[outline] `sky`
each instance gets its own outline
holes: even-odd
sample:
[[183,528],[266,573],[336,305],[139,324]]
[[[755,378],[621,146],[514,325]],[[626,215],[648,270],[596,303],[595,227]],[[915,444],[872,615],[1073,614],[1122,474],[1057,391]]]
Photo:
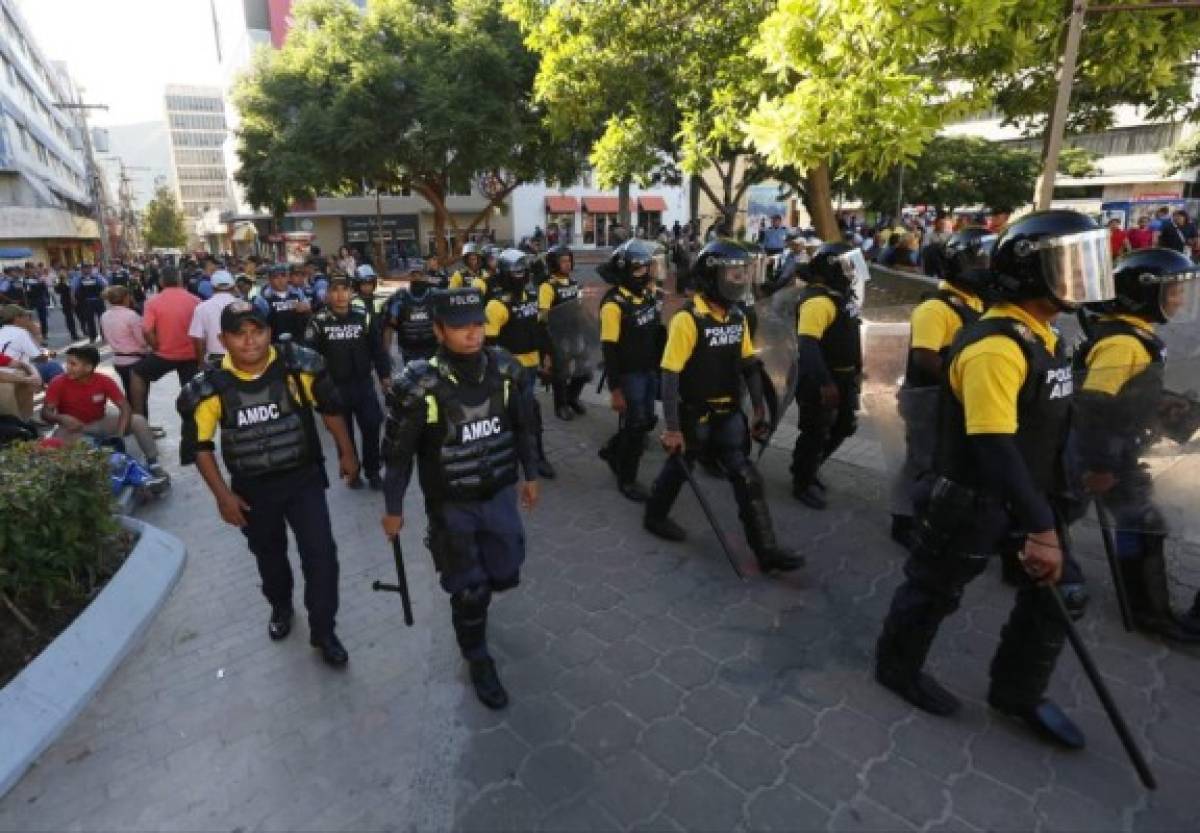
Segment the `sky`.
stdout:
[[88,121],[97,127],[164,119],[163,93],[166,83],[217,85],[219,77],[209,0],[17,0],[18,9],[32,30],[39,47],[50,60],[65,60],[75,83],[85,89],[84,101],[108,105],[109,111],[92,111]]

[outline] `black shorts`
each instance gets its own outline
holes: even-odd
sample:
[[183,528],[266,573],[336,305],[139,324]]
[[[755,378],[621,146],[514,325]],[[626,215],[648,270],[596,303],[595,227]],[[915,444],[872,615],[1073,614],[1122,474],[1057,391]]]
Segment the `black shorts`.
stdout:
[[151,354],[142,359],[132,366],[134,372],[148,383],[157,381],[167,374],[173,371],[177,373],[181,385],[190,380],[198,371],[198,363],[195,359],[183,360],[173,360],[164,358],[155,354]]

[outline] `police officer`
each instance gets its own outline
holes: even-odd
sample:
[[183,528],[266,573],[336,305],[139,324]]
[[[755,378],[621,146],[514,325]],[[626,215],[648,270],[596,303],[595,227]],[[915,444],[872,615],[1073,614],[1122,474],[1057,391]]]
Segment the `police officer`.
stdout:
[[[372,370],[384,389],[390,386],[391,364],[378,331],[381,322],[376,318],[373,322],[366,314],[351,307],[351,288],[348,278],[338,275],[330,280],[328,290],[328,306],[311,318],[307,328],[305,342],[323,356],[330,377],[336,386],[350,437],[354,438],[353,427],[356,423],[362,438],[362,464],[370,488],[378,490],[383,486],[380,474],[379,439],[383,416],[372,374]],[[362,488],[361,478],[348,482],[350,488]]]
[[384,532],[393,539],[404,525],[403,501],[416,457],[428,522],[428,544],[444,591],[449,594],[454,632],[479,700],[491,709],[501,709],[509,702],[486,642],[487,615],[492,594],[516,587],[524,557],[524,533],[517,509],[519,477],[519,501],[527,510],[537,503],[536,425],[531,388],[521,378],[532,374],[505,350],[484,345],[484,302],[479,291],[468,288],[439,293],[435,327],[440,346],[433,359],[409,362],[397,377],[389,396],[383,448],[386,464]]
[[799,431],[794,447],[791,468],[794,497],[813,509],[825,509],[824,486],[816,479],[819,468],[857,428],[856,418],[862,363],[858,289],[865,280],[866,264],[859,250],[844,243],[823,244],[812,257],[808,281],[797,310],[799,380],[796,393]]
[[[697,454],[707,449],[716,457],[732,484],[745,534],[763,572],[793,570],[803,565],[803,559],[777,545],[761,476],[748,457],[750,434],[762,436],[768,433],[759,365],[744,317],[737,303],[749,289],[753,269],[752,256],[740,243],[718,238],[701,249],[693,270],[699,291],[672,317],[661,362],[663,411],[666,428],[660,440],[670,456],[655,481],[645,508],[644,527],[665,540],[680,541],[686,537],[685,530],[667,516],[686,478],[680,466],[690,465]],[[753,407],[753,428],[749,430],[739,403],[743,379]]]
[[451,275],[448,282],[448,288],[474,287],[486,295],[488,287],[487,280],[488,276],[483,267],[483,252],[478,243],[470,242],[463,245],[461,252],[462,266]]
[[1154,480],[1140,462],[1147,435],[1155,433],[1163,407],[1164,376],[1169,360],[1163,340],[1154,333],[1156,324],[1187,323],[1194,315],[1199,272],[1188,257],[1170,249],[1152,248],[1133,251],[1115,264],[1116,299],[1093,306],[1100,318],[1091,327],[1091,338],[1076,352],[1077,370],[1083,374],[1077,398],[1072,447],[1085,490],[1095,496],[1117,528],[1113,537],[1135,627],[1179,642],[1200,642],[1200,603],[1188,614],[1178,617],[1171,608],[1164,552],[1168,529],[1161,511],[1153,502]]
[[434,320],[435,290],[423,273],[415,272],[410,275],[408,286],[396,292],[389,300],[385,314],[384,345],[389,354],[393,335],[403,362],[432,358],[438,344],[433,324]]
[[935,462],[938,476],[919,517],[903,584],[896,590],[877,645],[876,680],[917,707],[936,715],[951,715],[961,707],[958,699],[922,670],[941,621],[958,608],[965,586],[982,571],[1014,531],[1024,537],[1021,562],[1027,573],[992,661],[988,703],[997,711],[1020,720],[1052,743],[1081,749],[1085,736],[1045,694],[1066,634],[1049,586],[1056,584],[1073,616],[1082,616],[1086,595],[1079,566],[1064,556],[1058,533],[1060,519],[1052,499],[1063,488],[1062,459],[1072,399],[1072,370],[1051,323],[1063,309],[1112,297],[1111,263],[1094,253],[1108,253],[1106,231],[1077,212],[1057,210],[1027,214],[1000,232],[992,254],[990,282],[997,301],[977,322],[962,329],[948,357]]
[[916,490],[932,480],[933,453],[937,431],[937,406],[940,388],[945,378],[946,361],[953,341],[962,327],[977,321],[985,308],[980,293],[987,278],[991,249],[996,234],[983,227],[968,227],[952,235],[940,248],[941,281],[937,289],[914,309],[911,318],[911,336],[904,382],[898,397],[900,413],[905,425],[906,455],[904,465],[893,485],[893,509],[891,535],[899,543],[908,547],[913,529],[912,507]]
[[[353,309],[362,312],[368,319],[369,323],[374,324],[376,318],[380,316],[383,307],[380,301],[376,299],[375,294],[378,284],[378,278],[371,264],[364,264],[357,267],[354,274],[350,279],[354,292],[351,302]],[[382,326],[379,331],[382,335]]]
[[275,266],[268,271],[268,285],[259,293],[255,303],[266,317],[273,339],[277,342],[286,336],[298,341],[303,338],[306,329],[308,317],[311,313],[311,306],[300,291],[289,285],[288,266]]
[[[340,475],[350,482],[358,477],[359,466],[350,437],[339,411],[336,391],[319,354],[290,342],[274,348],[267,317],[258,306],[238,299],[224,308],[221,317],[221,340],[228,351],[219,368],[209,366],[182,389],[176,405],[183,420],[181,459],[186,464],[194,462],[216,501],[222,519],[242,530],[256,559],[264,594],[272,608],[267,632],[272,640],[284,639],[291,630],[293,577],[287,556],[287,527],[293,529],[305,578],[304,598],[309,620],[310,642],[331,666],[345,665],[349,656],[335,634],[339,568],[325,493],[328,486],[313,411],[319,412],[338,449]],[[231,480],[227,485],[213,453],[219,429],[222,458]]]
[[653,429],[658,388],[658,366],[662,358],[660,305],[656,296],[652,272],[658,248],[641,240],[630,240],[616,248],[601,271],[604,278],[614,283],[602,298],[600,308],[601,346],[612,408],[619,416],[618,430],[598,452],[616,475],[619,493],[634,502],[645,502],[649,495],[636,481],[646,435]]
[[502,347],[530,372],[521,376],[520,382],[533,402],[534,423],[539,476],[548,479],[556,477],[555,469],[545,456],[540,408],[534,396],[544,346],[544,329],[539,326],[537,294],[529,284],[529,256],[515,249],[505,251],[498,257],[497,276],[490,282],[485,309],[485,336],[489,345]]
[[98,319],[105,309],[102,294],[109,284],[101,274],[98,266],[85,267],[86,271],[72,281],[72,289],[75,296],[76,313],[85,334],[90,342],[95,342],[99,334],[98,327]]
[[21,281],[26,307],[35,310],[41,328],[42,346],[46,346],[49,333],[49,319],[50,289],[37,273],[35,267],[31,264],[27,264]]
[[[539,319],[545,326],[552,307],[567,302],[580,302],[580,286],[571,275],[574,265],[572,250],[565,246],[555,246],[548,250],[545,255],[549,268],[549,277],[540,283],[537,288]],[[566,377],[556,368],[552,368],[551,383],[555,414],[560,419],[570,421],[575,414],[583,415],[587,408],[578,400],[589,376]]]

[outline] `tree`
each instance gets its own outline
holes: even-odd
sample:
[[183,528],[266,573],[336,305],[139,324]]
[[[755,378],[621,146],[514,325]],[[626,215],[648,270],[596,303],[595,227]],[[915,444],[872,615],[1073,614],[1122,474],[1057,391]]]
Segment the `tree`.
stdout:
[[1168,164],[1167,176],[1171,176],[1189,168],[1200,167],[1200,131],[1179,142],[1164,155]]
[[[439,253],[444,254],[447,227],[457,235],[474,230],[518,185],[532,180],[573,181],[581,169],[582,150],[572,143],[552,140],[531,100],[537,60],[522,44],[518,28],[484,0],[374,0],[364,14],[347,0],[308,0],[294,6],[292,31],[281,50],[263,50],[234,97],[244,119],[238,146],[243,168],[238,176],[251,200],[280,214],[292,200],[322,193],[353,194],[369,189],[376,194],[407,187],[424,198],[432,208]],[[449,195],[481,190],[489,203],[463,230],[446,206]]]
[[145,244],[148,248],[182,248],[186,246],[188,237],[185,222],[185,218],[174,193],[168,186],[158,186],[153,197],[144,208],[142,232]]
[[[1036,133],[1043,125],[1053,99],[1065,8],[1063,0],[1006,0],[988,3],[958,0],[783,0],[763,24],[755,53],[785,86],[784,93],[764,95],[747,120],[746,130],[755,147],[774,164],[809,168],[835,158],[849,177],[871,176],[914,161],[946,122],[995,107],[1005,119]],[[1143,105],[1154,118],[1194,112],[1189,59],[1200,39],[1200,16],[1182,9],[1149,13],[1111,13],[1087,19],[1068,128],[1074,131],[1103,129],[1111,124],[1115,105]]]

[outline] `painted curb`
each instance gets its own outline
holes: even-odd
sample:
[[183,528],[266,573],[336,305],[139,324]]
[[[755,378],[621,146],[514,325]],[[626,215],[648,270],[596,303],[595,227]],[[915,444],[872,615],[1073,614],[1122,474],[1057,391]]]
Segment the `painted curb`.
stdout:
[[86,706],[140,639],[178,580],[186,559],[186,550],[180,539],[134,518],[121,517],[122,526],[140,535],[135,547],[119,571],[78,618],[0,692],[0,725],[5,739],[0,744],[0,798],[9,791],[49,745],[53,743]]

